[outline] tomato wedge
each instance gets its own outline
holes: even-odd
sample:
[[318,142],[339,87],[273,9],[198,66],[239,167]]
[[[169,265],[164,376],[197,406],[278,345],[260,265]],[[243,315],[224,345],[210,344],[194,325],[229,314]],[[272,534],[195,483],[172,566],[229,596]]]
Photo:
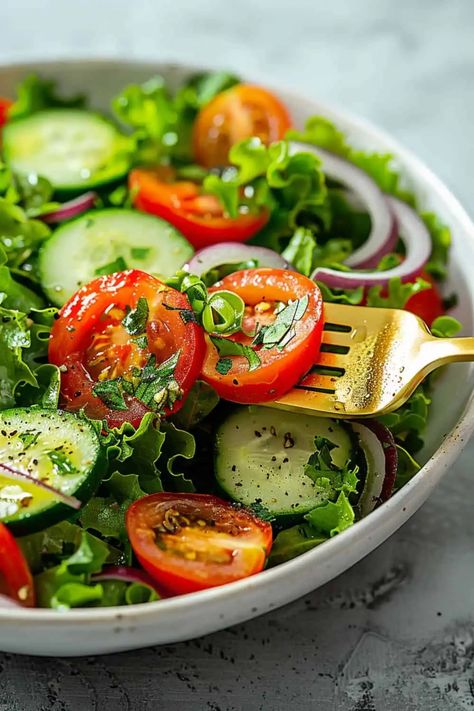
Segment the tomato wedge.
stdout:
[[197,249],[224,241],[245,241],[257,233],[268,222],[268,213],[263,210],[259,214],[242,213],[236,218],[227,217],[217,196],[202,193],[199,185],[191,181],[175,180],[175,172],[170,167],[160,167],[155,169],[136,169],[131,172],[129,178],[130,189],[135,196],[133,200],[134,206],[138,209],[158,216],[175,226],[192,244]]
[[7,122],[8,118],[8,109],[12,106],[13,102],[9,99],[0,96],[0,128]]
[[406,303],[404,308],[418,316],[430,327],[435,319],[445,313],[445,309],[443,303],[440,293],[433,278],[427,272],[421,272],[420,277],[431,284],[431,287],[412,296]]
[[[190,305],[186,295],[166,286],[153,276],[137,270],[129,270],[98,278],[80,289],[62,308],[52,328],[49,344],[49,361],[61,367],[61,393],[66,409],[77,410],[84,408],[89,416],[106,419],[110,427],[118,426],[127,421],[137,426],[147,411],[163,406],[165,415],[177,411],[180,407],[200,371],[205,349],[202,327],[183,317],[183,310],[189,313]],[[172,371],[166,378],[164,373],[159,377],[160,365],[167,361]]]
[[[301,379],[313,365],[320,348],[323,324],[323,304],[320,290],[314,282],[299,273],[286,270],[260,268],[235,272],[216,284],[210,291],[224,289],[238,294],[246,305],[243,327],[245,334],[240,332],[224,339],[249,347],[258,358],[251,363],[245,355],[227,355],[229,348],[221,341],[219,350],[216,346],[216,341],[206,337],[207,347],[202,376],[224,399],[244,404],[258,403],[279,398]],[[292,318],[292,309],[281,311],[286,305],[296,307],[299,302],[299,308]],[[264,340],[259,343],[258,332],[262,335],[267,328]]]
[[17,602],[27,607],[35,607],[35,594],[33,580],[31,572],[20,548],[15,539],[6,526],[0,523],[0,594],[7,595]]
[[258,86],[241,84],[219,94],[200,111],[193,126],[193,147],[196,160],[205,167],[217,167],[227,165],[229,150],[238,141],[255,136],[260,138],[266,144],[282,139],[291,125],[291,118],[285,106],[270,92]]
[[140,563],[157,583],[172,594],[183,594],[221,585],[252,575],[262,570],[272,545],[272,528],[270,524],[261,520],[248,510],[241,508],[214,496],[201,494],[159,493],[147,496],[134,502],[129,508],[126,515],[127,532],[133,549]]

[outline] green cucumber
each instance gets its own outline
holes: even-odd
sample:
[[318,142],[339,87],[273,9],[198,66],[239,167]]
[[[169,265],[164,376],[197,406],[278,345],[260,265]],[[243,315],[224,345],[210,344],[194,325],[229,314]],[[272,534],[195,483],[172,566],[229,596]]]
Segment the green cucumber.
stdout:
[[130,138],[121,134],[113,124],[100,115],[85,110],[73,109],[52,109],[39,112],[27,117],[10,122],[4,127],[2,135],[4,158],[14,172],[27,175],[31,173],[41,175],[48,179],[57,191],[78,192],[99,187],[122,178],[129,170],[133,152],[133,144]]
[[[99,484],[106,467],[106,461],[95,430],[87,421],[77,418],[72,414],[59,411],[33,407],[28,409],[11,409],[0,412],[0,462],[13,469],[39,479],[62,494],[76,497],[83,504],[92,496]],[[31,482],[4,475],[0,466],[0,521],[9,527],[15,535],[26,535],[48,527],[73,515],[75,511],[51,492]]]
[[254,504],[262,506],[280,522],[298,518],[317,506],[327,501],[327,489],[323,489],[304,473],[304,467],[315,448],[315,436],[325,437],[336,446],[330,452],[335,465],[342,468],[353,456],[353,438],[343,423],[327,418],[295,413],[259,406],[239,407],[221,424],[216,434],[215,453],[215,476],[220,489],[233,500],[248,506]]
[[164,220],[149,214],[130,209],[118,208],[109,208],[89,212],[59,227],[41,248],[39,260],[40,279],[44,290],[53,303],[61,307],[78,288],[101,274],[132,268],[136,268],[162,278],[167,278],[176,272],[193,255],[193,248],[180,232]]

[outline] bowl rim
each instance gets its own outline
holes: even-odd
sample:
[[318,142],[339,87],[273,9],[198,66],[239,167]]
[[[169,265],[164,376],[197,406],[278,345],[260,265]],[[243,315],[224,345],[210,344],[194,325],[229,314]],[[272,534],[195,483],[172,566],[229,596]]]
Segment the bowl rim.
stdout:
[[[407,511],[413,490],[420,488],[429,477],[434,487],[465,446],[474,430],[474,388],[459,419],[418,473],[393,496],[366,517],[320,546],[308,551],[293,559],[249,577],[221,586],[158,601],[126,606],[72,609],[64,612],[42,608],[0,608],[0,621],[47,623],[56,627],[66,624],[83,624],[87,621],[109,623],[119,620],[124,623],[135,623],[159,610],[160,614],[184,612],[190,605],[209,602],[215,599],[228,602],[245,590],[255,590],[280,583],[289,576],[297,576],[299,571],[314,560],[323,565],[343,550],[354,539],[370,537],[370,532],[378,522],[390,517],[390,512]],[[435,191],[460,223],[474,250],[474,223],[459,201],[436,174],[410,150],[402,145],[387,132],[366,119],[352,113],[332,102],[326,103],[289,88],[283,82],[273,87],[263,75],[259,80],[270,88],[283,93],[296,102],[311,101],[321,112],[372,136],[390,149],[410,170],[417,173],[420,179],[431,191]],[[134,66],[149,69],[151,73],[175,68],[192,71],[201,71],[203,67],[186,62],[170,61],[149,57],[134,57],[128,60],[101,54],[92,56],[63,57],[42,59],[36,56],[20,61],[0,60],[0,70],[28,70],[37,65],[42,69],[83,65],[94,67]],[[259,81],[258,71],[252,81]]]

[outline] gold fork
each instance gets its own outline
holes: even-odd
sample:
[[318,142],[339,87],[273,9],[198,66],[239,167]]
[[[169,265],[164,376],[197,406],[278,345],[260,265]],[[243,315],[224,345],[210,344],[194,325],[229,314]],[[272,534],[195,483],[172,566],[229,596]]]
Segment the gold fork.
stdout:
[[347,418],[379,415],[395,410],[405,402],[429,372],[450,362],[474,360],[474,337],[446,339],[433,337],[425,323],[413,314],[403,310],[365,307],[335,304],[325,304],[325,322],[321,351],[312,370],[299,384],[277,401],[265,404],[272,407],[315,414],[326,414]]

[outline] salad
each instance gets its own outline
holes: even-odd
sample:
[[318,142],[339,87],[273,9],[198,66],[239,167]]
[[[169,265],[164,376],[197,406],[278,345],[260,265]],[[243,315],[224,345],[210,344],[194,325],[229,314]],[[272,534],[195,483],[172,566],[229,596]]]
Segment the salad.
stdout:
[[0,605],[69,608],[134,604],[200,590],[238,580],[295,557],[347,529],[402,487],[419,469],[416,459],[427,423],[434,378],[427,380],[401,409],[376,420],[353,422],[284,411],[271,405],[315,367],[324,328],[324,302],[405,308],[417,314],[440,336],[454,336],[460,325],[445,313],[454,300],[442,298],[439,285],[446,276],[451,233],[434,214],[419,212],[413,195],[399,174],[393,156],[357,150],[329,120],[317,115],[295,128],[288,110],[274,93],[222,72],[195,75],[173,94],[160,76],[126,88],[113,99],[107,116],[96,111],[83,96],[61,97],[51,81],[30,75],[17,87],[17,97],[0,99]]

